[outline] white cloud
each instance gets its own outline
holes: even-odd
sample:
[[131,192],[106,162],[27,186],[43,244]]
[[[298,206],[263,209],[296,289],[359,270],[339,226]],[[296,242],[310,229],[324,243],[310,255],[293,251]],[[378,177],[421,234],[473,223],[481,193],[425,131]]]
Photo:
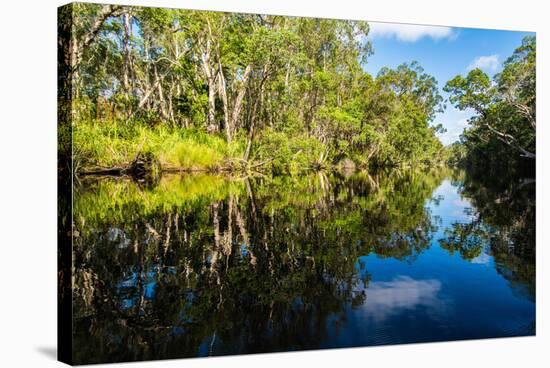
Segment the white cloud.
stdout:
[[369,22],[370,27],[370,31],[369,35],[374,38],[395,38],[401,41],[408,42],[415,42],[425,37],[431,38],[434,40],[438,40],[447,38],[451,39],[456,36],[451,27],[404,24],[392,23],[383,23]]
[[363,306],[361,313],[364,317],[380,322],[395,315],[406,313],[407,310],[413,310],[420,307],[427,309],[432,318],[444,313],[448,307],[446,301],[439,298],[438,295],[442,286],[440,281],[434,279],[420,280],[416,280],[406,276],[398,276],[391,281],[381,281],[371,282],[365,290],[367,297],[367,301]]
[[499,64],[499,57],[496,53],[492,55],[484,56],[480,56],[471,62],[467,68],[468,70],[472,70],[478,68],[486,70],[494,71],[498,68]]

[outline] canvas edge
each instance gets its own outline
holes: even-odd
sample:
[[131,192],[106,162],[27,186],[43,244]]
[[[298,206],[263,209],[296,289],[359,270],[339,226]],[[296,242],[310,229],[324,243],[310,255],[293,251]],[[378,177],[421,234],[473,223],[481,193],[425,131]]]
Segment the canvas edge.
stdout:
[[57,182],[58,186],[57,193],[58,197],[57,202],[57,240],[58,272],[57,276],[58,288],[57,327],[57,360],[70,365],[73,365],[73,345],[72,332],[73,328],[72,311],[72,253],[73,235],[72,231],[73,197],[72,123],[72,105],[73,89],[70,68],[70,40],[72,35],[73,13],[73,2],[57,7],[57,110],[57,137],[58,141],[57,164]]

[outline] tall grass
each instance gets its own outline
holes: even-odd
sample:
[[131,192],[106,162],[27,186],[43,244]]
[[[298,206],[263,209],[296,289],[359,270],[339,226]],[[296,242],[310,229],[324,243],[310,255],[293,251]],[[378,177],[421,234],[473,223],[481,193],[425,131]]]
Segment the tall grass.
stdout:
[[153,127],[137,122],[97,121],[80,121],[73,127],[73,142],[75,158],[81,167],[110,167],[126,165],[131,162],[140,153],[151,153],[158,158],[163,167],[176,167],[184,169],[215,169],[223,166],[231,157],[241,157],[244,150],[244,144],[240,141],[229,144],[220,136],[210,135],[203,131],[195,129],[184,129],[170,128],[163,126]]

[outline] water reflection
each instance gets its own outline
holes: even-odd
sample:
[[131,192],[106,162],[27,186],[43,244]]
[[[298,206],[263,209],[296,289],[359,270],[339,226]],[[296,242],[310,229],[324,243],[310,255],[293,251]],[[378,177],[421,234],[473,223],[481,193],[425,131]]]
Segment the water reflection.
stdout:
[[431,313],[435,315],[439,314],[446,306],[445,302],[440,300],[438,296],[442,286],[440,281],[436,279],[420,280],[416,280],[406,276],[397,276],[393,281],[380,281],[371,283],[368,288],[368,303],[365,303],[364,316],[372,319],[376,322],[383,322],[393,315],[413,311],[418,308],[429,308]]
[[[510,194],[523,196],[512,209],[518,213],[484,203],[490,187],[472,187],[474,182],[462,174],[443,170],[432,172],[395,172],[376,175],[361,173],[345,178],[333,174],[319,173],[297,178],[288,177],[230,178],[215,176],[167,176],[148,188],[123,179],[97,179],[83,183],[75,193],[75,225],[79,233],[74,246],[75,278],[74,283],[75,361],[90,363],[309,349],[532,334],[534,330],[534,260],[527,249],[534,251],[534,239],[513,232],[526,230],[503,220],[520,221],[528,211],[534,212],[534,201],[525,186]],[[493,206],[508,216],[491,216]]]

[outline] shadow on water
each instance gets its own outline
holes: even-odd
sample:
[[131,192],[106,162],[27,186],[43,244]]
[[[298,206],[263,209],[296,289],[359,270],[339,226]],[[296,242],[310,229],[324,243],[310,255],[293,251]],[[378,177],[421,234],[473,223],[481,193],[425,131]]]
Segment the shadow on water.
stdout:
[[125,179],[86,179],[75,191],[75,225],[74,260],[76,271],[73,296],[75,323],[75,362],[93,363],[296,350],[528,335],[534,334],[534,193],[529,185],[509,187],[507,192],[497,191],[460,172],[441,170],[428,172],[356,173],[345,178],[328,172],[295,177],[230,178],[210,175],[165,176],[153,185],[144,186]]

